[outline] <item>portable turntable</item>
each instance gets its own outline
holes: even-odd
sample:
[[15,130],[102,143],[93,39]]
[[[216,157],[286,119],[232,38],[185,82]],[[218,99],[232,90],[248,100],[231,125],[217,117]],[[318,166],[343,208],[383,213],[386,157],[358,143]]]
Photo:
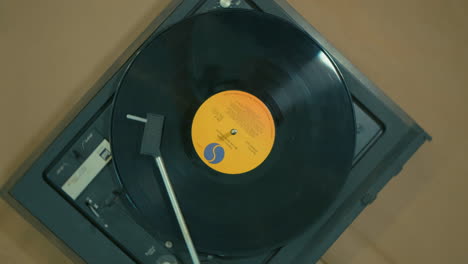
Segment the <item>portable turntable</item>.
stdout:
[[14,178],[7,187],[7,198],[21,213],[30,214],[86,263],[206,263],[257,264],[315,263],[361,211],[374,200],[385,184],[400,171],[407,160],[430,136],[355,68],[283,0],[205,1],[173,1],[96,85],[96,94],[25,173]]

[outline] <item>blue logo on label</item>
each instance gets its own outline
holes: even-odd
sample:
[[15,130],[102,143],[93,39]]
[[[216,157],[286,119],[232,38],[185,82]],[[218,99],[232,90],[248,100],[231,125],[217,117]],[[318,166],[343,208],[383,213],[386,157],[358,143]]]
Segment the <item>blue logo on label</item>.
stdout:
[[204,156],[207,161],[212,164],[216,164],[221,162],[224,158],[224,153],[225,155],[224,149],[220,144],[216,143],[211,143],[207,145],[204,151]]

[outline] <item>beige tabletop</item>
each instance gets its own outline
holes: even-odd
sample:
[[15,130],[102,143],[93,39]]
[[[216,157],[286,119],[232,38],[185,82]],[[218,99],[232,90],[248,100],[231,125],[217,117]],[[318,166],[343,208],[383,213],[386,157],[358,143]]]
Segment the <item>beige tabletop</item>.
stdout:
[[[468,263],[468,136],[468,50],[468,0],[326,0],[290,0],[293,6],[354,64],[416,120],[433,136],[434,140],[420,149],[400,174],[387,185],[373,204],[367,208],[324,256],[324,262],[331,264],[354,263],[386,264],[395,263]],[[4,183],[30,154],[52,133],[57,133],[54,129],[111,64],[161,10],[169,0],[98,0],[65,1],[61,0],[0,0],[0,183]],[[13,210],[5,201],[0,200],[0,263],[71,263],[60,250]]]

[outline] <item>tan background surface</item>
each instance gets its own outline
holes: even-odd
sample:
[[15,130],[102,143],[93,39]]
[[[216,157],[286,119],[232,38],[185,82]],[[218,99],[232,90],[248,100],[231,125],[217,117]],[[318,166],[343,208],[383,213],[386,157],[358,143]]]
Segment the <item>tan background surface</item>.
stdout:
[[[468,123],[468,108],[466,104],[468,97],[468,51],[468,0],[362,0],[350,1],[291,0],[291,4],[334,45],[386,93],[398,103],[434,137],[434,141],[424,146],[411,160],[400,175],[388,184],[378,198],[352,225],[323,258],[329,264],[352,263],[388,264],[393,263],[468,263],[468,190]],[[0,184],[4,182],[40,143],[44,141],[54,128],[118,56],[159,12],[167,1],[147,0],[134,1],[118,0],[84,0],[80,1],[56,0],[0,0]],[[71,263],[64,255],[2,200],[0,204],[0,263]]]

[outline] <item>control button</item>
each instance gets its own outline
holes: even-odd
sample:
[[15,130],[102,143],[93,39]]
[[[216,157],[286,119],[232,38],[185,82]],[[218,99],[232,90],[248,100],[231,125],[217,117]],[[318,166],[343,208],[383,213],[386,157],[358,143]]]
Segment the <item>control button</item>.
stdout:
[[160,257],[159,257],[156,263],[157,264],[177,264],[179,263],[176,258],[172,255],[164,255]]
[[232,2],[232,0],[220,0],[220,3],[221,7],[225,8],[229,8],[231,6]]

